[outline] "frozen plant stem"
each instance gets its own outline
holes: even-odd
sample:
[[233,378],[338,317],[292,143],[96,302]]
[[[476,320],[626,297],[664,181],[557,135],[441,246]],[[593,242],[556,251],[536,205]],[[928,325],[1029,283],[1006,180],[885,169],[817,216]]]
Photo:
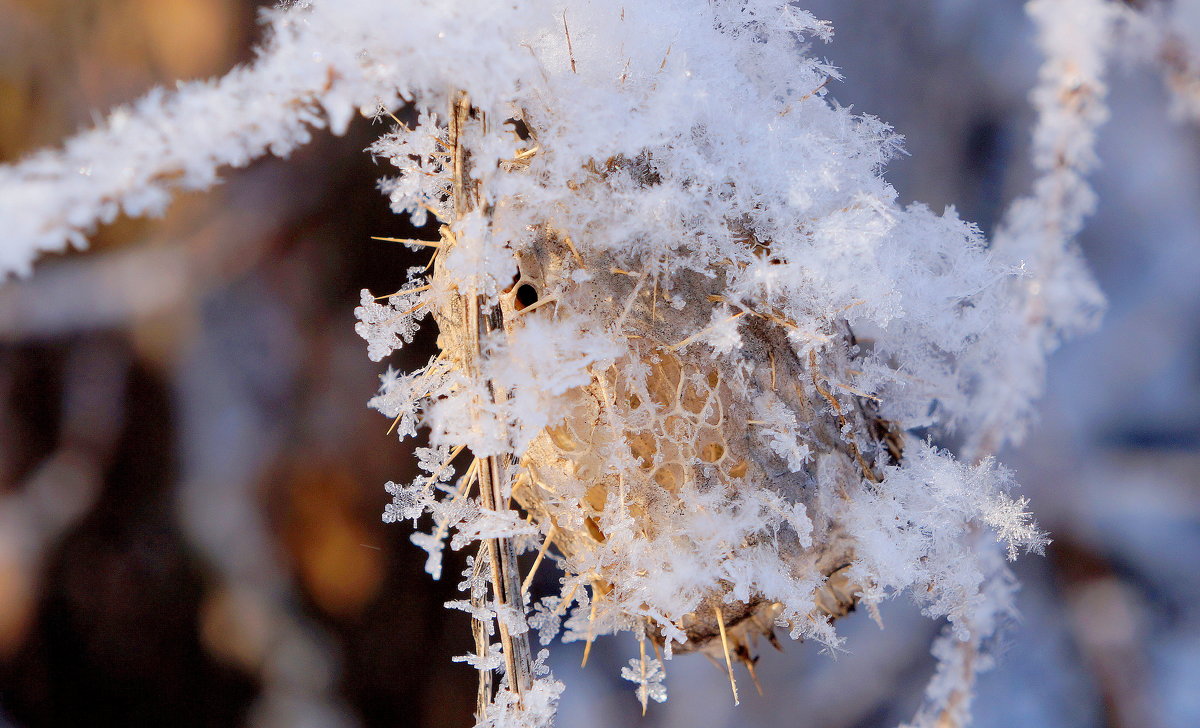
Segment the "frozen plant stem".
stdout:
[[[449,117],[449,133],[453,163],[453,210],[458,222],[480,205],[478,191],[469,176],[469,155],[463,139],[472,111],[468,95],[464,91],[453,94]],[[486,540],[480,547],[480,557],[485,549],[490,567],[493,595],[497,610],[513,605],[523,615],[526,610],[515,554],[510,539],[499,537]],[[467,335],[466,350],[474,355],[466,361],[467,375],[473,379],[481,377],[482,342],[492,332],[494,315],[476,290],[468,289],[464,296],[462,331]],[[506,619],[496,618],[510,688],[518,698],[518,707],[523,707],[521,702],[531,683],[532,663],[528,639],[525,633],[513,636]],[[482,507],[493,512],[508,508],[505,493],[511,493],[512,487],[503,483],[508,470],[494,454],[476,459]],[[481,698],[490,691],[490,680],[485,671],[480,671],[481,719],[486,718],[486,702]],[[494,397],[498,394],[489,382],[489,394]],[[485,124],[486,120],[480,117],[479,124]]]
[[976,460],[995,454],[1006,444],[1019,441],[1033,415],[1033,402],[1042,394],[1045,360],[1063,340],[1095,328],[1105,301],[1080,254],[1076,239],[1096,204],[1096,195],[1085,178],[1098,162],[1094,145],[1098,129],[1108,118],[1106,68],[1118,25],[1127,11],[1114,0],[1032,0],[1025,5],[1037,31],[1037,43],[1044,57],[1031,98],[1038,117],[1033,134],[1033,164],[1036,176],[1031,194],[1012,203],[992,243],[998,257],[1023,272],[1012,281],[1012,298],[1022,314],[1006,323],[1012,326],[1012,345],[1003,354],[1008,363],[981,385],[998,406],[985,416],[985,424],[970,435],[963,454]]

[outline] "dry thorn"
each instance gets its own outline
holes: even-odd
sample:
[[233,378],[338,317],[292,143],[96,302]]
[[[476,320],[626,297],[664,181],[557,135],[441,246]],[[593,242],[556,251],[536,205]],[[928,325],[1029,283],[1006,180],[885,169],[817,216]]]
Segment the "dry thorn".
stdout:
[[592,601],[590,609],[588,634],[581,664],[581,668],[585,668],[589,658],[591,648],[595,638],[594,627],[597,605],[599,598],[599,591],[593,583],[592,592]]
[[836,313],[843,313],[848,310],[855,307],[862,305],[867,301],[859,299],[854,301],[849,304],[838,309]]
[[666,668],[664,659],[657,642],[651,639],[651,646],[659,663],[664,679],[666,676]]
[[704,328],[676,344],[666,347],[667,351],[675,351],[688,345],[707,332],[717,326],[737,319],[747,314],[747,311],[741,311],[721,321]]
[[403,417],[403,412],[394,418],[385,435],[390,436],[394,431]]
[[441,247],[439,244],[434,250],[428,262],[422,272],[427,272],[431,270],[435,263],[440,252]]
[[557,490],[543,479],[539,477],[536,466],[531,462],[526,464],[529,474],[529,481],[531,485],[548,492],[556,496],[560,495]]
[[425,481],[424,487],[429,487],[451,463],[457,456],[463,452],[466,446],[460,445],[451,451],[448,457]]
[[525,315],[547,304],[556,302],[558,299],[551,297],[541,299],[536,302],[517,311],[517,315]]
[[[451,501],[451,505],[453,505],[468,495],[473,485],[478,478],[478,472],[479,459],[475,458],[464,475],[457,491]],[[439,525],[434,537],[439,541],[445,534],[447,525],[449,521],[443,520]]]
[[390,323],[401,317],[406,316],[413,313],[427,305],[428,301],[423,301],[387,320],[387,322]]
[[389,294],[374,297],[374,300],[378,300],[389,299],[393,297],[409,295],[422,292],[430,289],[431,285],[425,285],[414,288],[402,290]]
[[566,16],[566,12],[564,9],[563,18],[564,33],[565,33],[571,69],[573,73],[577,73],[576,62],[573,55],[573,48]]
[[580,268],[585,269],[587,268],[583,258],[575,246],[570,236],[568,235],[564,235],[563,240],[565,244],[580,267]]
[[399,238],[372,236],[371,239],[381,241],[402,243],[407,245],[422,246],[436,248],[441,248],[440,242],[435,242],[417,239],[405,238]]
[[560,615],[565,612],[567,608],[573,601],[578,588],[580,584],[579,582],[575,582],[567,596],[559,605],[555,610],[554,615]]
[[729,645],[724,622],[722,611],[719,606],[715,606],[714,609],[719,629],[725,660],[732,691],[735,706],[740,704],[736,682],[733,671]]
[[[797,103],[802,103],[808,100],[826,86],[830,79],[830,77],[826,77],[820,84],[811,91],[800,98]],[[779,118],[785,116],[793,110],[794,106],[791,103],[778,114]]]
[[[509,496],[509,508],[512,509],[512,503],[517,493],[521,487],[528,483],[532,484],[532,480],[526,470],[517,475],[512,484]],[[525,518],[528,523],[532,518],[534,514],[530,513]]]
[[[527,576],[522,585],[521,594],[527,594],[538,569],[557,530],[557,525],[552,521],[549,529],[541,547]],[[532,512],[529,517],[532,517]]]
[[646,670],[645,631],[644,618],[643,620],[643,628],[639,640],[640,663],[641,677],[641,686],[639,692],[639,697],[641,704],[642,712],[642,716],[645,716],[647,710],[648,692],[646,685]]
[[427,212],[432,215],[440,222],[445,222],[444,218],[443,218],[439,212],[426,202],[421,201],[417,204]]
[[850,386],[836,382],[831,382],[836,386],[858,396],[872,400],[876,402],[881,402],[880,398],[874,395],[868,394]]
[[762,687],[756,673],[755,660],[750,655],[748,650],[744,646],[738,652],[739,657],[750,675],[755,686],[757,693],[761,698],[764,694]]
[[387,114],[402,130],[406,132],[410,132],[411,130],[406,124],[396,117],[394,113],[389,111]]

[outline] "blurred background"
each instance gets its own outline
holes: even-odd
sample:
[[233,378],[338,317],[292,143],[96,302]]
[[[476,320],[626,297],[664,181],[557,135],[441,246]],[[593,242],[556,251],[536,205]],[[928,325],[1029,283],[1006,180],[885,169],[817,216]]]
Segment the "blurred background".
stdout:
[[[414,258],[404,249],[369,237],[423,235],[388,210],[374,180],[388,171],[362,151],[383,128],[360,119],[342,139],[324,135],[288,161],[269,160],[229,173],[220,188],[179,198],[162,220],[117,222],[98,233],[90,251],[46,258],[32,279],[0,285],[0,726],[464,727],[471,725],[476,675],[450,658],[471,649],[468,617],[441,607],[454,596],[463,554],[450,554],[443,582],[430,581],[406,525],[383,526],[384,481],[411,479],[411,449],[386,434],[388,421],[365,407],[381,372],[352,330],[359,289],[395,290]],[[1004,454],[1055,542],[1044,557],[1018,561],[1022,616],[998,668],[981,679],[977,726],[1200,727],[1200,253],[1200,126],[1171,111],[1162,71],[1132,48],[1112,71],[1111,118],[1099,140],[1103,168],[1092,177],[1101,201],[1080,242],[1111,304],[1102,330],[1067,345],[1053,360],[1041,420],[1024,445]],[[990,232],[1011,200],[1029,189],[1030,90],[1040,60],[1020,2],[817,0],[805,3],[837,28],[834,44],[814,49],[844,70],[847,81],[829,85],[833,98],[894,124],[911,155],[892,162],[888,175],[903,200],[953,207]],[[114,105],[133,100],[155,85],[216,75],[252,58],[258,3],[247,0],[0,0],[0,164],[61,140]],[[933,664],[927,649],[938,627],[899,599],[884,609],[885,630],[858,613],[839,623],[848,650],[833,657],[801,643],[764,654],[757,670],[764,691],[733,709],[724,670],[695,655],[668,663],[670,700],[642,718],[632,687],[618,672],[638,647],[629,636],[599,640],[584,671],[578,645],[554,647],[554,671],[567,685],[559,726],[725,726],[866,727],[895,725],[913,714]],[[406,356],[423,362],[432,343],[426,335]]]

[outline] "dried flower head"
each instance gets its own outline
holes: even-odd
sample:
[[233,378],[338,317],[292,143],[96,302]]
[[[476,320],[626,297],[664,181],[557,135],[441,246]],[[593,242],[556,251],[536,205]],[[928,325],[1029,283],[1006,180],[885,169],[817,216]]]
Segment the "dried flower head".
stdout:
[[[425,104],[415,127],[400,126],[372,148],[403,171],[385,186],[397,211],[436,215],[442,227],[427,274],[418,273],[386,312],[370,303],[359,311],[375,353],[388,351],[430,312],[438,329],[439,356],[402,386],[417,400],[401,408],[384,392],[390,414],[420,413],[435,449],[422,478],[397,492],[393,515],[433,514],[433,530],[415,537],[437,572],[445,537],[456,548],[479,541],[467,607],[478,619],[476,661],[484,670],[480,718],[562,687],[531,672],[527,617],[545,643],[562,628],[565,641],[630,630],[666,656],[701,649],[726,662],[736,697],[735,661],[753,670],[755,642],[777,630],[837,645],[834,621],[862,601],[871,609],[896,592],[909,591],[931,616],[949,616],[952,640],[974,651],[1012,606],[1004,562],[991,559],[998,540],[1013,554],[1045,543],[1002,470],[988,460],[968,465],[906,431],[945,432],[977,422],[987,362],[999,352],[1016,270],[997,263],[974,226],[918,206],[901,208],[879,171],[898,143],[885,124],[831,104],[823,91],[832,69],[809,59],[782,73],[803,35],[824,37],[829,28],[802,13],[755,3],[716,4],[667,39],[661,23],[639,22],[639,12],[583,5],[525,45],[538,67],[508,98],[479,101],[469,86],[444,98],[444,112]],[[523,550],[536,551],[532,571],[549,558],[563,570],[558,588],[533,605],[515,557]],[[620,63],[604,50],[615,36],[624,42]],[[622,133],[610,135],[599,120],[620,118]],[[639,699],[652,694],[638,671]],[[449,476],[465,452],[467,469]]]

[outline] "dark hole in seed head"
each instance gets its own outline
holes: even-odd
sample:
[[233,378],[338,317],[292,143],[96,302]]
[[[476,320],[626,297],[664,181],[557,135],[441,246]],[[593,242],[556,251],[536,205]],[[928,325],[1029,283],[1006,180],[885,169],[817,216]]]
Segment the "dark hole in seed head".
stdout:
[[511,118],[505,121],[504,123],[511,126],[513,131],[521,141],[528,141],[532,136],[528,127],[524,121],[519,119]]
[[537,290],[532,286],[528,284],[521,284],[516,291],[516,309],[521,310],[534,304],[539,300]]

